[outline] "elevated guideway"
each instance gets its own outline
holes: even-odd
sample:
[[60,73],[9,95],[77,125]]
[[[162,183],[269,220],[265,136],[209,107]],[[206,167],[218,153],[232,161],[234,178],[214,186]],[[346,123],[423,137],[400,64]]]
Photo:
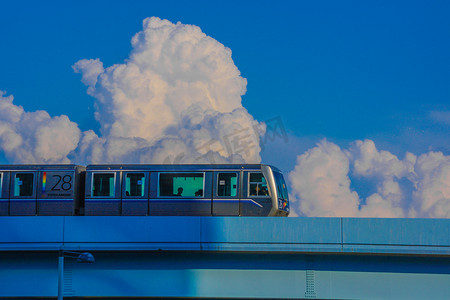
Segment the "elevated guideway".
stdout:
[[301,218],[233,217],[1,217],[0,225],[0,297],[55,297],[57,293],[58,269],[58,251],[90,251],[97,261],[93,264],[79,264],[74,260],[66,259],[64,277],[64,293],[66,297],[170,297],[217,298],[298,298],[343,299],[365,298],[376,299],[394,298],[399,299],[446,298],[450,293],[450,220],[412,219]]

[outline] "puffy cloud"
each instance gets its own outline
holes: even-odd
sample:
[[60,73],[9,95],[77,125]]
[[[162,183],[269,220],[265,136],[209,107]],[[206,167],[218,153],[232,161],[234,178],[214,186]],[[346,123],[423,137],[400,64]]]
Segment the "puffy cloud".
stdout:
[[[297,158],[297,164],[294,170],[289,174],[292,205],[296,214],[310,216],[328,216],[379,217],[435,217],[450,218],[450,156],[446,156],[439,152],[429,152],[418,157],[408,152],[403,160],[389,152],[377,150],[372,140],[357,141],[348,149],[342,150],[336,145],[324,140],[316,146]],[[351,178],[363,178],[373,184],[376,188],[376,192],[364,199],[360,198],[356,191],[352,189]]]
[[352,216],[357,213],[359,200],[358,195],[350,190],[350,180],[348,176],[349,168],[349,159],[345,154],[337,145],[328,142],[324,140],[315,147],[309,150],[297,158],[297,164],[289,176],[290,179],[291,199],[293,203],[292,207],[296,213],[300,213],[309,216]]
[[241,104],[241,97],[246,91],[246,79],[242,78],[231,57],[231,50],[212,38],[204,34],[198,26],[180,24],[174,24],[169,21],[153,17],[145,19],[143,23],[143,30],[135,35],[131,41],[133,49],[125,63],[111,66],[105,69],[99,59],[93,60],[82,59],[73,66],[75,71],[82,74],[82,82],[88,86],[88,93],[95,97],[96,117],[101,126],[102,137],[94,137],[91,132],[82,139],[78,159],[94,162],[122,162],[126,159],[136,162],[152,162],[159,163],[176,160],[180,162],[230,162],[235,161],[260,162],[259,134],[264,133],[264,125],[257,122]]
[[387,151],[377,151],[374,141],[368,140],[364,141],[356,141],[351,149],[349,154],[352,159],[355,173],[362,176],[372,176],[393,177],[400,178],[413,171],[415,156],[408,153],[405,160],[401,161],[393,154]]
[[[86,85],[90,87],[94,87],[96,85],[97,81],[99,75],[104,72],[103,64],[99,59],[95,59],[87,60],[85,58],[85,60],[81,60],[76,63],[73,67],[73,68],[76,73],[81,73],[79,72],[84,71],[82,75],[82,77],[81,81]],[[93,90],[88,90],[88,93],[91,94],[95,91]]]
[[450,156],[445,156],[439,152],[430,152],[419,157],[415,166],[415,172],[417,176],[414,181],[415,187],[413,194],[413,203],[415,214],[422,217],[445,218],[450,218]]
[[99,59],[83,59],[73,65],[74,72],[82,74],[81,81],[88,86],[87,93],[95,98],[95,117],[100,125],[100,136],[91,130],[81,133],[76,125],[65,116],[51,117],[46,111],[25,112],[22,107],[14,105],[12,96],[2,97],[0,105],[0,146],[10,161],[26,163],[69,162],[84,164],[91,163],[208,163],[241,162],[256,163],[260,161],[259,137],[265,132],[265,125],[256,121],[241,104],[241,97],[246,91],[246,79],[242,78],[231,57],[231,50],[205,34],[197,26],[172,23],[158,18],[148,18],[143,21],[143,29],[130,40],[133,48],[126,62],[105,68]]
[[5,93],[0,91],[0,147],[4,152],[9,161],[16,163],[67,163],[70,161],[67,157],[77,146],[80,135],[80,131],[77,125],[64,115],[55,117],[50,117],[48,113],[44,111],[25,112],[22,106],[16,106],[13,102],[13,96],[4,97]]
[[376,149],[374,141],[369,140],[363,141],[356,141],[347,153],[351,162],[354,176],[367,178],[375,182],[377,192],[366,199],[366,203],[361,208],[360,213],[364,216],[380,217],[384,216],[389,217],[403,217],[404,213],[401,207],[406,199],[404,192],[401,188],[399,182],[403,177],[410,177],[414,170],[414,165],[416,158],[413,154],[407,153],[404,160],[400,160],[390,152]]

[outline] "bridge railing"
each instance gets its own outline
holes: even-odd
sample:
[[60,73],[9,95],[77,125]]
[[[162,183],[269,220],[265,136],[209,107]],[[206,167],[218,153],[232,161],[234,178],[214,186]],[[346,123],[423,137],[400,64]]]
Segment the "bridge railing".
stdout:
[[0,217],[0,251],[50,251],[62,249],[71,250],[91,250],[122,251],[163,250],[273,252],[360,253],[438,255],[450,255],[450,219],[390,219],[368,218],[279,218],[257,217],[64,217]]

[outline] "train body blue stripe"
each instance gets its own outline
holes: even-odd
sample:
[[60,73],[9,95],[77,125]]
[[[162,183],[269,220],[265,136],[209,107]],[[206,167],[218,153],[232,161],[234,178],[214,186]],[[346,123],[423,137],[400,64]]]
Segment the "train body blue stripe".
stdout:
[[13,203],[26,203],[35,202],[33,203],[37,202],[37,199],[11,199],[10,202]]
[[70,203],[68,202],[72,203],[73,201],[73,199],[38,199],[38,202],[52,203],[59,202],[63,202]]
[[[213,200],[209,198],[203,199],[184,198],[180,199],[168,198],[159,198],[157,199],[150,199],[149,202],[155,204],[159,204],[163,203],[167,204],[172,203],[186,204],[199,203],[208,204],[212,202],[215,203],[234,203],[238,202],[252,204],[259,207],[263,207],[263,205],[252,199],[215,199]],[[147,199],[138,199],[140,200],[132,199],[85,199],[86,203],[118,203],[122,201],[124,203],[142,203],[147,202]]]

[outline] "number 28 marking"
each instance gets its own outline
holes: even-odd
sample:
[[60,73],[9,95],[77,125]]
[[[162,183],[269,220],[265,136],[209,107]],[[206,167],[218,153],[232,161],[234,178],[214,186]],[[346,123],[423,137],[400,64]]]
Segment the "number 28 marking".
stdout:
[[54,175],[51,177],[57,177],[58,179],[58,180],[55,185],[50,189],[53,191],[60,191],[61,189],[65,191],[71,190],[72,186],[71,185],[72,177],[69,175],[62,176],[58,175]]

